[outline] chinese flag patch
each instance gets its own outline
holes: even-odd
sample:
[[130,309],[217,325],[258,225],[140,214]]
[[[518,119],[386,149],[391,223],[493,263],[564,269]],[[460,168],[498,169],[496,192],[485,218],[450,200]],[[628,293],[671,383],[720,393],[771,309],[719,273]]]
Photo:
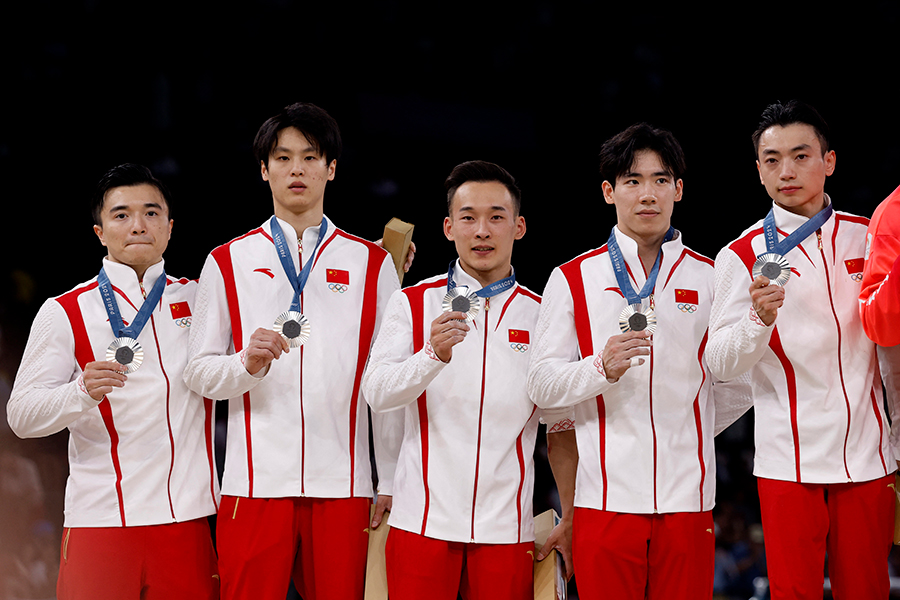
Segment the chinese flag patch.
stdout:
[[529,332],[526,330],[509,329],[509,343],[517,343],[526,344],[530,343],[529,336]]
[[326,283],[333,283],[349,285],[349,273],[347,270],[333,269],[327,269],[326,274]]
[[846,260],[845,263],[847,270],[848,274],[852,275],[863,272],[865,262],[863,258],[854,259]]
[[187,301],[170,304],[170,309],[173,319],[177,319],[191,316],[191,312]]
[[675,296],[676,302],[690,304],[698,304],[698,292],[695,290],[679,289],[675,289]]

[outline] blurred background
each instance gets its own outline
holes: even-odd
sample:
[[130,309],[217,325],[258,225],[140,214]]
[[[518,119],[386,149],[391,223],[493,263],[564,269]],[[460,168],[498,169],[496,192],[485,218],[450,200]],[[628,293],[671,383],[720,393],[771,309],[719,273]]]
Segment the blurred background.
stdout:
[[[486,2],[299,2],[291,0],[254,0],[240,3],[53,1],[4,4],[0,45],[0,195],[3,199],[2,268],[0,272],[0,407],[4,407],[33,317],[42,302],[94,276],[105,253],[91,230],[88,198],[102,173],[121,162],[145,163],[173,189],[175,228],[166,256],[168,273],[196,279],[210,249],[264,222],[272,213],[271,198],[250,150],[258,125],[289,103],[308,100],[328,110],[341,126],[345,150],[326,196],[326,212],[340,228],[374,241],[392,216],[414,223],[418,253],[406,285],[442,271],[455,252],[440,230],[446,207],[442,182],[455,164],[478,158],[501,164],[519,180],[528,230],[513,256],[519,282],[540,293],[553,267],[605,242],[616,215],[602,200],[595,156],[603,140],[639,120],[670,129],[682,143],[688,160],[683,199],[673,217],[689,246],[710,257],[768,211],[770,202],[757,176],[750,135],[767,103],[798,98],[817,106],[832,128],[838,168],[826,187],[837,209],[867,216],[900,183],[894,35],[900,22],[900,5],[893,2],[858,3],[838,11],[811,4],[693,6],[683,2],[662,7],[633,3],[522,1],[510,6]],[[66,475],[66,434],[23,442],[12,435],[0,419],[0,598],[53,598]],[[750,598],[754,578],[765,573],[752,461],[752,413],[717,439],[719,488],[717,502],[717,592],[724,598]],[[556,501],[543,444],[536,451],[538,512]]]

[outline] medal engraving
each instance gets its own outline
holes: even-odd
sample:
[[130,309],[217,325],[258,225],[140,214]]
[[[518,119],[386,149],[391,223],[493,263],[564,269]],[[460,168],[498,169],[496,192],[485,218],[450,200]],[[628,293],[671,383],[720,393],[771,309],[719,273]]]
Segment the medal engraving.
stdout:
[[273,326],[273,330],[283,336],[288,342],[290,347],[294,348],[302,346],[310,338],[311,327],[308,319],[302,314],[296,311],[286,311],[277,317]]
[[777,285],[784,286],[790,277],[790,266],[787,260],[781,255],[774,253],[766,253],[759,256],[753,266],[752,271],[752,275],[754,279],[762,275]]
[[106,360],[116,362],[126,368],[126,374],[134,373],[141,366],[143,359],[143,351],[141,345],[135,339],[126,337],[120,337],[113,341],[107,349]]
[[649,307],[643,310],[640,304],[628,305],[621,313],[619,323],[620,328],[623,333],[630,331],[642,331],[647,330],[652,335],[655,331],[657,322],[655,312]]
[[478,314],[481,306],[480,299],[475,292],[470,292],[467,286],[459,286],[450,290],[445,296],[442,303],[442,310],[445,312],[451,312],[456,311],[466,313],[466,321],[472,321]]

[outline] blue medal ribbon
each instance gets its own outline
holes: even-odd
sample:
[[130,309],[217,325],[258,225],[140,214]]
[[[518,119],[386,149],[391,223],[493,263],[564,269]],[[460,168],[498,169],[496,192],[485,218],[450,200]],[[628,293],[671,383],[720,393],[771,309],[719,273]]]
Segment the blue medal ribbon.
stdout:
[[774,253],[784,257],[791,250],[801,243],[814,232],[821,228],[833,213],[833,206],[829,203],[828,205],[798,228],[791,234],[779,242],[774,215],[774,208],[770,210],[764,220],[764,229],[766,246],[769,253]]
[[98,285],[113,333],[116,338],[127,337],[136,340],[163,294],[167,281],[165,271],[158,277],[133,321],[129,327],[125,327],[114,294],[112,286],[104,268],[101,268],[98,278]]
[[[653,292],[658,275],[662,254],[661,248],[652,269],[643,287],[639,293],[635,293],[627,272],[627,266],[616,239],[614,226],[611,232],[607,245],[610,258],[620,290],[629,305],[641,305],[643,299],[649,297]],[[673,240],[675,232],[674,228],[670,227],[664,236],[663,243]]]
[[320,226],[318,239],[313,253],[298,275],[295,270],[293,261],[287,246],[284,235],[277,218],[273,216],[270,221],[270,227],[279,258],[285,272],[294,290],[294,296],[290,307],[291,311],[300,312],[300,297],[306,284],[314,262],[314,257],[326,235],[328,227],[326,218],[323,216]]
[[[510,288],[515,284],[516,280],[514,269],[513,268],[510,276],[494,282],[484,287],[475,293],[479,298],[488,298],[497,295]],[[453,278],[454,268],[456,260],[454,260],[449,263],[447,290],[448,292],[457,286]]]

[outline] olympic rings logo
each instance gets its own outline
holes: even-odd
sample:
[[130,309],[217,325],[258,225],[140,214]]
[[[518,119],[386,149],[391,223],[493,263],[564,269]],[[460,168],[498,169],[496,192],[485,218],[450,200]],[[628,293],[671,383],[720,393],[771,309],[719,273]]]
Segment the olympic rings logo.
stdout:
[[182,328],[190,328],[192,321],[192,317],[183,317],[185,318],[173,319],[176,325]]
[[862,273],[855,273],[850,275],[851,279],[855,282],[861,282],[863,275]]
[[510,347],[516,352],[525,353],[528,349],[528,344],[514,343],[510,343]]
[[683,312],[691,314],[697,310],[697,306],[693,304],[685,303],[678,303],[677,308]]
[[343,293],[349,289],[348,285],[336,283],[329,283],[328,286],[330,290],[336,293]]

